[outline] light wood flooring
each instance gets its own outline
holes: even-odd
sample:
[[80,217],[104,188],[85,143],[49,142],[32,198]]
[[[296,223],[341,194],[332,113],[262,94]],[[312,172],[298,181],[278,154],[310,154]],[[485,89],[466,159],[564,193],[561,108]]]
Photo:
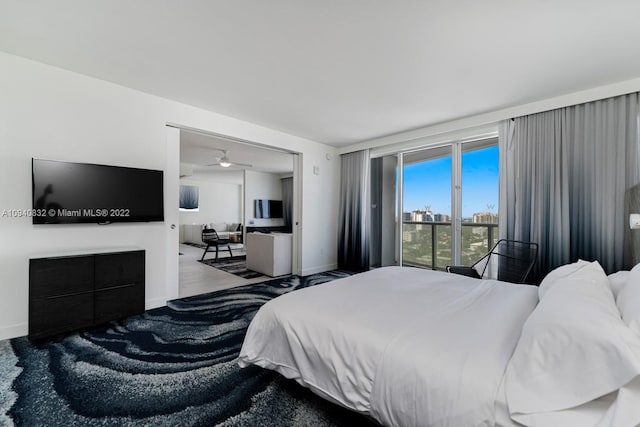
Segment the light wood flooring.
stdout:
[[[264,276],[252,279],[245,279],[204,264],[197,261],[202,257],[203,249],[188,245],[180,244],[179,267],[179,297],[181,298],[234,287],[263,281],[269,278]],[[232,246],[232,252],[234,256],[246,254],[243,249],[234,249]],[[219,254],[219,258],[230,257],[227,250],[221,250]],[[205,258],[206,259],[215,257],[215,252],[209,252]]]

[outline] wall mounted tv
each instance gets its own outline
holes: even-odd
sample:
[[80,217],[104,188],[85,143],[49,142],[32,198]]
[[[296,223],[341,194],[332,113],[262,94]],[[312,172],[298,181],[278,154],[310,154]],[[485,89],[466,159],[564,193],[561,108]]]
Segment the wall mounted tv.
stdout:
[[32,178],[33,224],[97,223],[101,224],[117,222],[147,222],[164,220],[163,180],[163,171],[103,165],[32,159]]
[[254,203],[255,218],[283,218],[283,206],[282,201],[278,200],[256,199],[255,198]]

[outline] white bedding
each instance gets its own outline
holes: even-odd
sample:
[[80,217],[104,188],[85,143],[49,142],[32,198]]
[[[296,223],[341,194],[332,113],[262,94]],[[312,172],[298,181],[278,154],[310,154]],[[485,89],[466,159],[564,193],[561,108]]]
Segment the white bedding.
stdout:
[[453,274],[403,267],[387,267],[289,293],[266,303],[251,322],[239,358],[240,366],[252,364],[277,371],[288,378],[292,378],[321,396],[351,409],[370,415],[387,426],[447,426],[496,425],[496,404],[501,398],[498,393],[506,367],[518,340],[523,324],[539,300],[536,287],[469,278]]

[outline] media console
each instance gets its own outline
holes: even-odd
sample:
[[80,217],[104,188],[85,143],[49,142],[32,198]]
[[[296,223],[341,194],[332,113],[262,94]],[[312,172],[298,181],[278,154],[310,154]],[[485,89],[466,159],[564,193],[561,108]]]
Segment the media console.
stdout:
[[136,249],[73,255],[31,258],[29,265],[29,339],[38,340],[77,330],[99,325],[114,320],[121,320],[129,316],[143,313],[145,306],[145,251]]

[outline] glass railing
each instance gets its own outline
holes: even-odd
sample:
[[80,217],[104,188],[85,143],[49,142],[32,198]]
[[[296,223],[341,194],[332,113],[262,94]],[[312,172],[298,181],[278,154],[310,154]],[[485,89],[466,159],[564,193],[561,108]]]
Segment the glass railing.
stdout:
[[[403,222],[403,265],[442,270],[451,263],[451,223],[445,222]],[[461,260],[461,265],[470,265],[488,252],[494,244],[497,237],[497,224],[475,223],[462,223]]]

